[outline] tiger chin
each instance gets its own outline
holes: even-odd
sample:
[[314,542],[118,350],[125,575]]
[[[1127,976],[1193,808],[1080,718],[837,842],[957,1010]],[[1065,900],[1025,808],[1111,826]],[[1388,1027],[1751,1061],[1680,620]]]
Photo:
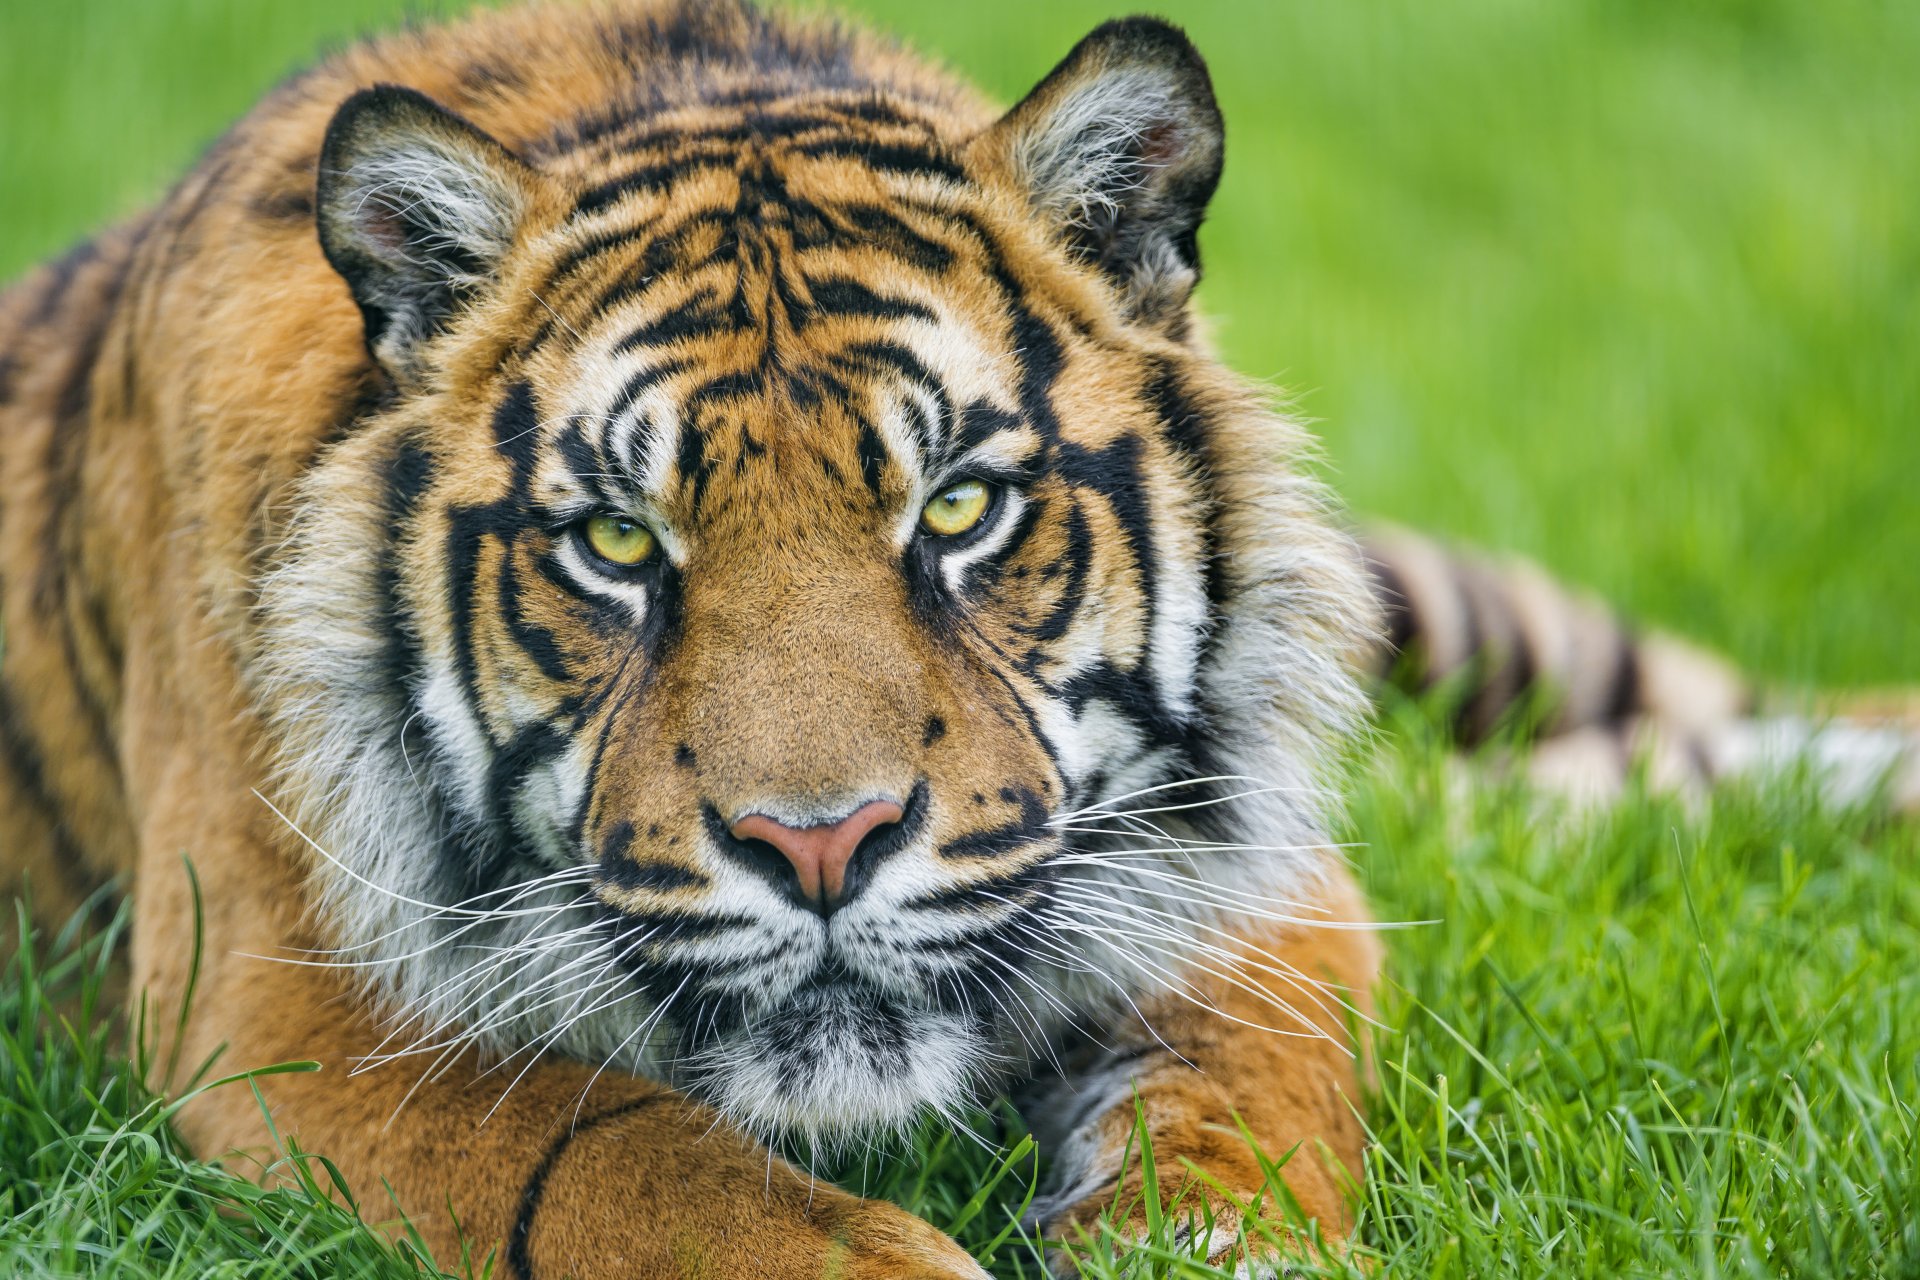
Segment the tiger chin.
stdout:
[[[386,1183],[436,1249],[497,1245],[507,1275],[981,1276],[957,1244],[898,1208],[826,1187],[773,1151],[857,1142],[1017,1090],[1050,1161],[1038,1223],[1070,1239],[1119,1204],[1122,1236],[1145,1230],[1133,1134],[1143,1116],[1165,1189],[1229,1222],[1274,1191],[1255,1148],[1283,1155],[1288,1193],[1337,1241],[1361,1155],[1355,1048],[1380,960],[1363,901],[1326,835],[1332,785],[1382,659],[1383,599],[1399,647],[1430,631],[1439,574],[1381,546],[1363,554],[1303,466],[1305,434],[1211,356],[1189,306],[1225,135],[1203,61],[1176,27],[1139,17],[1098,27],[1010,111],[872,34],[732,3],[607,2],[505,9],[354,46],[278,87],[160,203],[0,296],[0,842],[7,890],[30,880],[42,915],[60,919],[117,876],[135,887],[132,977],[153,1009],[192,1008],[149,1061],[241,1067],[314,1059],[321,1071],[259,1079],[274,1129],[246,1090],[197,1095],[178,1124],[202,1155],[267,1152],[276,1133],[330,1156],[364,1195]],[[1592,645],[1569,708],[1610,724],[1653,696],[1623,637]],[[1215,1262],[1264,1266],[1226,1229],[1204,1246]],[[1436,629],[1429,657],[1470,656]]]

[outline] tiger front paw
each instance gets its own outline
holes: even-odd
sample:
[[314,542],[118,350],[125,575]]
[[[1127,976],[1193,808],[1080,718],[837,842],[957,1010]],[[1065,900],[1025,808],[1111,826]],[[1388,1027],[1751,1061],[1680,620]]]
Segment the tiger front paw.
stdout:
[[888,1202],[848,1198],[848,1202],[812,1228],[819,1233],[819,1264],[804,1274],[811,1280],[823,1276],[843,1277],[847,1280],[990,1280],[988,1273],[948,1235],[916,1216]]
[[684,1224],[652,1240],[630,1253],[627,1249],[574,1253],[564,1267],[542,1266],[535,1274],[586,1276],[674,1277],[678,1280],[825,1280],[990,1280],[988,1273],[945,1233],[893,1204],[859,1199],[821,1187],[811,1208],[766,1203],[752,1190],[725,1204],[726,1223]]
[[1158,1186],[1164,1204],[1149,1212],[1146,1182],[1136,1173],[1055,1211],[1041,1222],[1042,1235],[1061,1246],[1049,1252],[1050,1268],[1061,1279],[1081,1275],[1084,1269],[1076,1258],[1090,1252],[1123,1256],[1130,1248],[1147,1245],[1199,1261],[1242,1280],[1274,1280],[1295,1275],[1299,1263],[1322,1265],[1345,1254],[1344,1211],[1336,1209],[1314,1218],[1314,1209],[1329,1198],[1338,1205],[1337,1190],[1322,1170],[1289,1172],[1286,1194],[1293,1204],[1283,1205],[1261,1169],[1255,1167],[1218,1184],[1162,1167]]
[[525,1280],[588,1280],[826,1280],[989,1280],[988,1273],[943,1231],[892,1203],[852,1195],[743,1145],[735,1147],[719,1132],[703,1143],[656,1146],[645,1163],[651,1194],[621,1195],[636,1184],[634,1150],[615,1134],[596,1133],[554,1168],[525,1224],[510,1240],[509,1273]]

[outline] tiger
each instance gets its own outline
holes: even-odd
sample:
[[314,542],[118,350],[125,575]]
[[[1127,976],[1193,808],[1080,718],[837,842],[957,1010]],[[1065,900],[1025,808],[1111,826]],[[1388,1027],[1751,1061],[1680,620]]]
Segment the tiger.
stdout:
[[1421,688],[1469,670],[1461,738],[1485,738],[1524,698],[1556,690],[1549,741],[1665,723],[1700,731],[1751,720],[1752,695],[1731,670],[1520,569],[1392,531],[1356,534],[1318,478],[1306,429],[1217,360],[1193,305],[1200,225],[1223,168],[1224,128],[1204,60],[1177,26],[1140,16],[1096,27],[1012,109],[868,29],[727,0],[601,0],[510,6],[353,44],[273,89],[161,202],[0,295],[0,883],[50,920],[131,889],[130,983],[148,1010],[156,1089],[180,1088],[194,1064],[320,1063],[192,1097],[176,1127],[203,1157],[300,1147],[330,1156],[353,1189],[388,1187],[432,1250],[481,1242],[508,1276],[982,1277],[977,1261],[906,1210],[815,1180],[808,1159],[1015,1095],[1049,1162],[1030,1223],[1052,1240],[1151,1228],[1135,1131],[1150,1139],[1162,1188],[1207,1207],[1182,1244],[1244,1274],[1277,1274],[1286,1252],[1233,1226],[1278,1177],[1328,1248],[1350,1233],[1380,941],[1334,830],[1343,773],[1390,675]]

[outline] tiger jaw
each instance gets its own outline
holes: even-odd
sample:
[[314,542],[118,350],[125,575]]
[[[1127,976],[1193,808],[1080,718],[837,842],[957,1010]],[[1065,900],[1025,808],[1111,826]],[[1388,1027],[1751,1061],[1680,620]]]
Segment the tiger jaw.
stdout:
[[[756,898],[758,910],[716,917],[716,928],[690,922],[656,940],[659,918],[613,905],[612,945],[637,983],[655,996],[650,1020],[673,1047],[662,1055],[661,1069],[744,1127],[770,1138],[799,1138],[820,1148],[899,1129],[926,1113],[975,1095],[1010,1060],[1024,1033],[1006,1022],[1006,1002],[985,987],[979,969],[987,949],[1003,951],[1010,931],[1030,930],[1031,893],[996,880],[974,895],[938,879],[933,850],[925,841],[904,850],[851,900],[823,916],[756,883],[728,900],[740,908]],[[1049,837],[1033,849],[1036,881],[1060,842]],[[1004,954],[998,962],[1005,973],[1015,971]]]
[[707,1100],[745,1129],[770,1138],[800,1139],[815,1149],[832,1148],[882,1132],[900,1130],[929,1111],[951,1111],[958,1101],[977,1095],[996,1058],[990,1033],[976,1013],[913,1004],[858,982],[827,978],[808,981],[771,1009],[697,1036],[678,1073],[680,1083]]

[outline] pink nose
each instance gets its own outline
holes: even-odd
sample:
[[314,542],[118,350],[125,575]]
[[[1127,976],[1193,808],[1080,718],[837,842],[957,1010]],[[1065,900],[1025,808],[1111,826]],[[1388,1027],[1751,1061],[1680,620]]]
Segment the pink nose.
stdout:
[[737,839],[762,841],[778,850],[795,869],[803,899],[830,908],[838,904],[846,888],[846,870],[853,855],[865,837],[878,828],[901,822],[904,812],[901,805],[884,799],[868,802],[833,824],[796,828],[756,813],[736,821],[729,830]]

